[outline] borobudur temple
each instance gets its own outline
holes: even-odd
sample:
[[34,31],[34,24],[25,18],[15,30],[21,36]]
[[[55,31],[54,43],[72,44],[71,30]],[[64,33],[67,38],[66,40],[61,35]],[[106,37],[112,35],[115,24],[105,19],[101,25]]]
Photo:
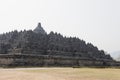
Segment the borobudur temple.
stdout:
[[41,23],[38,23],[38,26],[33,30],[28,30],[20,31],[14,30],[14,31],[2,34],[0,34],[0,66],[4,67],[7,66],[16,66],[14,67],[21,66],[43,66],[51,67],[49,66],[58,67],[66,67],[83,66],[119,66],[120,64],[120,63],[112,59],[112,57],[108,54],[107,54],[102,50],[100,50],[95,46],[91,43],[87,43],[79,38],[75,37],[66,37],[58,33],[51,31],[49,34],[42,28]]

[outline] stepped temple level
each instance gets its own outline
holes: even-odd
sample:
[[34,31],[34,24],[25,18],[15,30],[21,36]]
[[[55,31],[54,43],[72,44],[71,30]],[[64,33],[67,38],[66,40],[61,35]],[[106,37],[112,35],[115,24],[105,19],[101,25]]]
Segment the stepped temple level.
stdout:
[[26,31],[26,30],[18,32],[19,31],[15,30],[11,32],[3,34],[0,34],[0,66],[2,67],[6,67],[29,66],[48,66],[46,67],[52,66],[65,67],[84,66],[94,66],[98,67],[111,66],[120,66],[120,62],[118,62],[112,59],[112,57],[108,54],[107,54],[102,50],[100,50],[95,46],[91,43],[87,43],[79,38],[73,37],[64,37],[59,33],[54,33],[52,30],[48,35],[47,33],[43,28],[39,22],[37,26],[34,30],[30,30]]

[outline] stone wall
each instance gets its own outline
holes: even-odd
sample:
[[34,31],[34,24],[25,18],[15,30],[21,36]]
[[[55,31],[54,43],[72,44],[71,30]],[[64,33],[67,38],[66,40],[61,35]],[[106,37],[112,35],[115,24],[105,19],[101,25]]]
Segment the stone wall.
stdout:
[[112,61],[97,60],[85,59],[86,58],[82,59],[78,58],[66,57],[52,56],[44,55],[40,56],[42,55],[31,55],[23,54],[25,55],[16,54],[12,55],[11,54],[7,55],[0,55],[0,66],[12,66],[10,67],[15,66],[48,66],[46,67],[53,66],[57,66],[62,67],[66,66],[70,67],[79,66],[120,66],[120,62]]

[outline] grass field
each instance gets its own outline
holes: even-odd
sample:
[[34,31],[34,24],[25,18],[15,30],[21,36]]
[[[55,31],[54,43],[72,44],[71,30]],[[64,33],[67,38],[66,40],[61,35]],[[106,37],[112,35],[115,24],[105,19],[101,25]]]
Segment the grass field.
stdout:
[[99,68],[19,68],[3,69],[1,67],[0,72],[0,80],[120,80],[120,69],[102,68],[103,69]]

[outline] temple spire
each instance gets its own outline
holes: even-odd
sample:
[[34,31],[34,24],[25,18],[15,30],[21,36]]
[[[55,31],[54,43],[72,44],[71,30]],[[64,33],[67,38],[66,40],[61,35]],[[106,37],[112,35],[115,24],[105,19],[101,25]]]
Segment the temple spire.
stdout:
[[34,29],[34,32],[37,33],[46,34],[45,30],[42,28],[41,23],[38,23],[37,27]]
[[39,27],[41,27],[41,23],[39,21],[38,26]]

